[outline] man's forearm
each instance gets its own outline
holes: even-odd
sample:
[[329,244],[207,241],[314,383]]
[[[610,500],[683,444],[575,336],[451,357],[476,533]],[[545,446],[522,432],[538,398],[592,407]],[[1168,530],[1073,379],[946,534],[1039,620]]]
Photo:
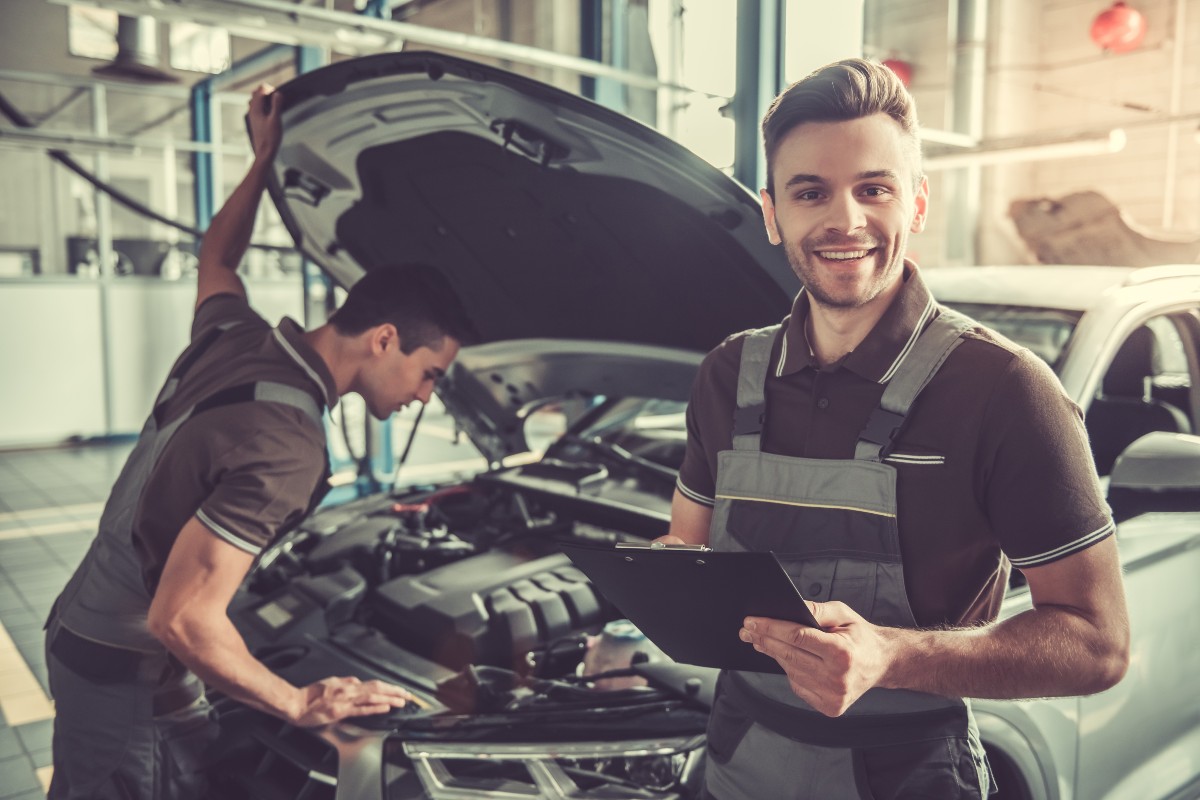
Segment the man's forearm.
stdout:
[[304,701],[301,691],[273,673],[249,652],[243,639],[223,612],[208,616],[198,615],[176,620],[169,628],[155,632],[172,653],[208,685],[249,706],[289,721],[294,721],[303,709]]
[[974,629],[945,631],[879,629],[892,649],[892,659],[879,685],[888,688],[903,688],[954,697],[1008,699],[1091,694],[1111,687],[1123,676],[1127,661],[1127,636],[1106,634],[1077,612],[1053,605],[1031,610],[1001,622]]
[[203,238],[199,255],[199,265],[201,269],[221,268],[236,271],[250,243],[257,212],[269,173],[270,161],[261,157],[256,159],[241,182],[212,221]]

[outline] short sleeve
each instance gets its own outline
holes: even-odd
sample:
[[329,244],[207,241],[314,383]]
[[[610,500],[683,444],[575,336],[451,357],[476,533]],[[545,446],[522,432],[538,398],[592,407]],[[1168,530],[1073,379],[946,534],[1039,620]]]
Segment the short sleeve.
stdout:
[[214,463],[214,488],[196,512],[197,518],[216,535],[242,550],[257,554],[281,532],[295,525],[307,510],[312,494],[324,476],[325,456],[322,447],[301,429],[273,427],[260,430],[218,457]]
[[230,293],[221,293],[207,298],[196,310],[191,330],[191,337],[194,341],[198,335],[216,325],[232,323],[252,322],[264,327],[266,323],[250,306],[246,297]]
[[736,395],[737,372],[740,361],[742,335],[737,334],[728,338],[706,356],[695,379],[686,413],[687,445],[676,485],[681,494],[696,503],[712,507],[715,503],[717,463],[717,454],[732,447],[732,424]]
[[1041,360],[1024,350],[1015,354],[989,402],[981,430],[982,451],[990,455],[984,475],[983,501],[1000,545],[1016,567],[1037,567],[1079,552],[1111,535],[1116,530],[1096,473],[1079,407],[1067,396],[1056,376]]

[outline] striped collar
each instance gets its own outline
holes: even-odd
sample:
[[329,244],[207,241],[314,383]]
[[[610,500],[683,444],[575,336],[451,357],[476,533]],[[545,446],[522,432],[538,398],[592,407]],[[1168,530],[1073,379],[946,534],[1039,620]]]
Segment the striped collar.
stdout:
[[[876,325],[857,348],[828,369],[845,368],[873,382],[886,383],[892,377],[920,334],[935,315],[937,306],[922,279],[916,264],[906,259],[902,286],[899,293]],[[806,328],[810,302],[808,294],[802,289],[795,299],[791,315],[784,321],[779,356],[774,373],[777,378],[808,368],[819,369],[808,341]]]
[[320,390],[326,406],[331,410],[338,404],[339,396],[334,379],[324,360],[303,338],[303,329],[292,319],[284,317],[272,332],[273,337],[282,350],[302,369]]

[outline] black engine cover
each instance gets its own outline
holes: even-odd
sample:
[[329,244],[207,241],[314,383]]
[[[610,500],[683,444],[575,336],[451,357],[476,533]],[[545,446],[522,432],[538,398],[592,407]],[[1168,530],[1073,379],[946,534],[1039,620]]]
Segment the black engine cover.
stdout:
[[418,575],[402,577],[380,585],[368,600],[372,610],[372,622],[397,643],[454,670],[476,663],[523,670],[524,654],[575,630],[596,626],[603,621],[603,603],[584,575],[572,566],[565,555],[557,554],[534,559],[503,551],[494,551]]

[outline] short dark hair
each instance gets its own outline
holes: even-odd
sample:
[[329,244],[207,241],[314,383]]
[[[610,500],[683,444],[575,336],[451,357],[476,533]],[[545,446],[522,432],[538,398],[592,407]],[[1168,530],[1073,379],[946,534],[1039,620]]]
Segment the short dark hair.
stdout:
[[410,354],[421,346],[434,347],[446,335],[465,345],[476,342],[479,337],[458,296],[445,276],[437,269],[429,265],[412,263],[372,269],[352,286],[344,303],[328,320],[340,334],[354,336],[379,325],[391,323],[399,334],[402,352]]
[[826,65],[791,85],[775,98],[763,118],[762,131],[767,168],[767,192],[774,198],[772,168],[775,155],[782,140],[796,126],[808,122],[846,121],[883,113],[895,120],[910,139],[912,147],[911,155],[915,183],[922,179],[919,127],[914,100],[897,75],[884,65],[859,58],[852,58]]

